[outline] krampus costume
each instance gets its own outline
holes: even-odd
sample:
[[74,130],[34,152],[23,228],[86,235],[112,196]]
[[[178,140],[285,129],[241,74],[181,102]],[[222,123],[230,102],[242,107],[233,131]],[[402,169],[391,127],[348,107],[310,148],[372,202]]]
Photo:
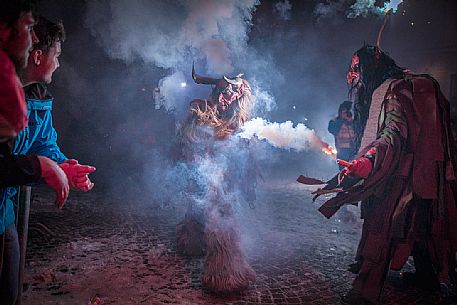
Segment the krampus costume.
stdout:
[[319,211],[329,219],[343,205],[361,201],[363,224],[362,235],[356,257],[357,263],[353,271],[358,274],[354,280],[352,290],[342,299],[350,304],[371,304],[379,301],[384,282],[389,269],[400,270],[411,254],[414,258],[416,273],[410,275],[416,284],[427,283],[428,288],[439,288],[439,282],[456,283],[457,221],[455,163],[455,146],[450,127],[449,105],[442,93],[436,80],[428,75],[413,75],[401,68],[385,53],[375,46],[365,46],[354,54],[348,76],[348,81],[356,95],[354,106],[355,122],[359,137],[357,143],[360,148],[359,153],[355,160],[321,190],[316,191],[318,195],[333,189],[343,190],[339,194],[322,205]]
[[[255,280],[255,273],[246,260],[240,246],[239,234],[235,220],[233,206],[238,203],[236,194],[240,193],[250,205],[255,199],[255,185],[256,177],[253,159],[247,141],[238,138],[235,146],[232,141],[226,141],[250,116],[253,100],[248,82],[242,78],[241,74],[231,78],[214,79],[197,75],[193,68],[192,77],[197,84],[208,84],[214,87],[208,100],[192,100],[190,114],[180,129],[178,136],[180,151],[180,158],[198,165],[210,163],[211,173],[204,186],[196,181],[192,196],[189,196],[187,212],[185,218],[178,226],[177,238],[178,250],[185,255],[196,256],[206,254],[202,282],[207,289],[216,293],[229,293],[244,289]],[[240,153],[245,155],[237,161],[230,157]],[[221,156],[224,156],[224,162],[219,162]],[[227,164],[221,167],[221,163]]]

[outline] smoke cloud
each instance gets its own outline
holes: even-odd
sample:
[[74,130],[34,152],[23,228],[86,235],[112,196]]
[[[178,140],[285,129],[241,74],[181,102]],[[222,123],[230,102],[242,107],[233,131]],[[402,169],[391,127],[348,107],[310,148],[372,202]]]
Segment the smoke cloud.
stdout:
[[344,0],[339,0],[334,2],[332,1],[328,1],[325,3],[318,3],[314,9],[314,13],[318,20],[323,19],[328,19],[333,18],[339,15],[344,12],[345,16],[352,19],[358,17],[362,17],[366,18],[370,15],[384,15],[387,11],[391,9],[395,12],[400,4],[404,1],[400,0],[385,1],[383,7],[376,6],[376,0],[356,0],[355,3],[350,4],[352,1]]
[[[374,43],[378,30],[382,23],[382,2],[347,0],[294,1],[286,0],[262,1],[246,0],[171,0],[103,0],[97,1],[71,0],[46,0],[43,12],[46,17],[53,12],[64,21],[68,36],[63,46],[62,65],[55,76],[52,91],[56,98],[55,113],[60,142],[65,153],[98,168],[93,179],[99,189],[103,182],[111,192],[134,197],[133,202],[147,205],[153,203],[171,204],[181,213],[189,201],[205,208],[208,188],[212,181],[224,183],[221,172],[241,182],[254,155],[263,177],[293,182],[299,173],[325,180],[337,171],[336,162],[321,152],[326,142],[333,144],[333,136],[327,132],[328,121],[337,113],[338,105],[348,97],[345,76],[352,54],[365,43]],[[192,61],[198,74],[214,77],[229,76],[244,73],[256,98],[254,117],[260,117],[248,123],[243,131],[244,137],[249,138],[249,148],[242,151],[237,148],[247,139],[239,137],[213,149],[214,154],[207,157],[203,152],[196,161],[177,161],[171,157],[176,123],[188,112],[188,103],[194,98],[207,98],[211,91],[210,86],[194,84],[191,79]],[[384,33],[383,49],[389,52],[399,65],[424,73],[424,62],[416,54],[425,48],[446,48],[445,37],[455,37],[455,17],[452,22],[442,20],[456,15],[455,5],[447,1],[431,3],[411,1],[391,1],[386,5],[402,7],[402,14],[393,14]],[[242,188],[230,188],[234,204],[247,207],[245,198],[236,193]],[[154,107],[155,95],[167,109],[176,109],[172,113]],[[441,57],[430,53],[425,57],[432,58],[438,64]],[[442,72],[449,78],[450,70],[443,67]]]
[[275,4],[274,7],[274,11],[279,14],[280,18],[284,20],[290,20],[291,16],[291,12],[292,6],[289,0],[283,0],[285,1],[280,1]]
[[252,13],[259,2],[255,0],[236,0],[226,1],[204,0],[176,1],[154,1],[153,5],[148,0],[135,0],[131,1],[115,0],[108,1],[90,1],[87,5],[85,22],[98,41],[112,58],[131,61],[137,57],[163,68],[178,68],[196,59],[206,60],[209,72],[226,73],[233,71],[232,59],[240,55],[246,47],[248,29],[252,18]]
[[329,145],[321,140],[314,131],[303,124],[299,123],[294,127],[292,121],[287,121],[282,123],[270,122],[258,117],[245,123],[239,136],[243,138],[250,139],[255,136],[260,140],[266,140],[275,147],[289,150],[292,149],[298,152],[306,151],[312,149],[319,152],[323,152],[323,149],[328,149]]
[[[92,34],[111,58],[123,60],[130,63],[137,59],[171,71],[171,75],[162,80],[159,86],[167,108],[182,109],[187,107],[190,97],[188,91],[184,92],[179,84],[189,78],[192,62],[196,62],[197,72],[213,74],[217,77],[224,75],[235,75],[241,72],[253,75],[250,81],[254,81],[253,90],[262,91],[268,90],[269,84],[263,81],[274,70],[274,66],[257,58],[256,51],[249,48],[247,43],[254,10],[259,3],[259,0],[231,0],[227,1],[207,0],[175,1],[155,1],[153,6],[150,1],[142,0],[125,1],[121,0],[111,0],[107,1],[92,1],[87,3],[85,21]],[[258,105],[264,105],[268,111],[275,107],[271,95],[266,93],[266,100],[258,99]]]

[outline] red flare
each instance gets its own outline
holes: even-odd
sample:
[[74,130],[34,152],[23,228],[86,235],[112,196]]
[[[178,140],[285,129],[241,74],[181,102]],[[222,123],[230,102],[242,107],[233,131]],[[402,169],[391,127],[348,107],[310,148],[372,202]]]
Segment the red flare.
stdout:
[[352,164],[351,163],[347,161],[339,159],[337,159],[337,164],[341,166],[348,167]]

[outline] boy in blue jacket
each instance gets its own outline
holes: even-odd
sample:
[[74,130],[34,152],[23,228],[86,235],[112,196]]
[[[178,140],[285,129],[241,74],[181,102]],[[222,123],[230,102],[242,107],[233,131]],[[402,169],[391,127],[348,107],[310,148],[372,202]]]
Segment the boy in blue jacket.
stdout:
[[[18,134],[12,151],[14,155],[34,155],[46,157],[56,162],[63,171],[71,188],[81,190],[85,192],[91,190],[94,185],[87,176],[94,171],[95,167],[79,164],[77,160],[67,158],[61,151],[57,143],[57,134],[52,124],[52,109],[53,97],[47,90],[46,85],[52,81],[52,74],[59,66],[59,58],[61,51],[61,44],[65,38],[64,30],[62,25],[51,22],[41,16],[35,28],[35,33],[39,41],[35,43],[28,59],[27,65],[21,74],[21,81],[24,86],[25,96],[27,107],[28,125]],[[18,291],[13,291],[18,284],[19,262],[19,246],[16,233],[15,240],[9,243],[10,247],[5,247],[4,254],[11,259],[4,260],[2,279],[7,280],[8,284],[0,284],[0,305],[7,304],[13,304]],[[0,202],[11,215],[6,215],[6,219],[14,219],[13,209],[17,187],[0,188]],[[57,204],[58,209],[64,204]]]
[[22,83],[25,85],[24,89],[26,98],[29,121],[28,126],[18,135],[13,152],[16,154],[28,154],[32,153],[38,155],[45,156],[57,162],[67,176],[70,186],[74,189],[78,189],[84,191],[89,191],[94,185],[90,180],[88,175],[95,170],[94,166],[80,165],[76,159],[68,159],[61,151],[57,143],[57,134],[52,123],[52,112],[53,97],[47,89],[46,85],[52,82],[52,75],[59,66],[59,57],[61,53],[61,44],[65,39],[65,33],[62,23],[53,23],[40,15],[37,25],[35,27],[35,32],[40,41],[34,45],[33,49],[29,57],[28,63],[21,76]]
[[33,14],[31,2],[24,0],[2,0],[0,7],[0,169],[0,301],[0,305],[11,305],[15,303],[18,290],[19,249],[17,232],[14,223],[14,213],[13,204],[7,199],[5,187],[36,182],[41,179],[56,192],[56,206],[61,207],[65,202],[69,192],[68,180],[63,170],[55,162],[44,156],[28,155],[12,155],[12,149],[15,138],[28,123],[24,92],[16,72],[26,66],[33,43],[38,43],[38,39],[33,30],[36,21]]

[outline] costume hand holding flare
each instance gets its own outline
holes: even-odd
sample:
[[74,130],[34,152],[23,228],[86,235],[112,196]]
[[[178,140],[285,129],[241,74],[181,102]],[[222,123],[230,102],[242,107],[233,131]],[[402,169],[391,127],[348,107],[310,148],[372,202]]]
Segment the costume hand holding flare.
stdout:
[[338,159],[337,162],[340,165],[346,167],[341,172],[346,175],[355,177],[365,179],[370,175],[373,166],[372,161],[377,148],[373,147],[365,155],[354,160],[350,162]]
[[388,55],[375,46],[365,46],[354,54],[349,72],[357,81],[349,77],[351,88],[357,95],[354,104],[355,124],[358,137],[356,146],[360,148],[358,158],[349,162],[339,162],[346,167],[337,175],[328,181],[324,187],[314,192],[314,199],[323,194],[337,193],[321,205],[319,210],[326,218],[330,218],[344,205],[356,202],[360,205],[363,222],[361,239],[355,260],[362,265],[354,281],[351,293],[363,301],[378,302],[388,269],[400,270],[414,251],[416,245],[427,245],[422,251],[428,256],[434,271],[432,276],[443,283],[456,282],[457,220],[456,192],[457,184],[455,177],[456,159],[456,148],[450,126],[449,104],[440,90],[437,81],[428,75],[413,75],[398,66]]

